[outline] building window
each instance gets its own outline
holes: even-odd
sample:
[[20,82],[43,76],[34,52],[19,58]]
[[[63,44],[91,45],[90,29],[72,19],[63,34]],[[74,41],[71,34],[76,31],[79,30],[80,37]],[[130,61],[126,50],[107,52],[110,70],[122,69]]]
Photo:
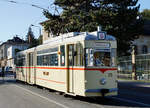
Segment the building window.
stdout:
[[10,56],[10,52],[9,50],[7,55]]
[[148,53],[148,49],[146,45],[143,45],[142,50],[143,55],[144,54]]

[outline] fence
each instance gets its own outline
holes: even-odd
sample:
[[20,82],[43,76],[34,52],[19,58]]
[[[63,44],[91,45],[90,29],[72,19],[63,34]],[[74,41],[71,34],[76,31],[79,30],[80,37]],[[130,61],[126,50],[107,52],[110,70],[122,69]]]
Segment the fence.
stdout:
[[[142,55],[136,55],[135,58],[135,67],[137,80],[150,80],[150,54],[144,54]],[[123,79],[132,79],[132,57],[130,56],[125,56],[127,57],[122,57],[118,59],[118,78]]]

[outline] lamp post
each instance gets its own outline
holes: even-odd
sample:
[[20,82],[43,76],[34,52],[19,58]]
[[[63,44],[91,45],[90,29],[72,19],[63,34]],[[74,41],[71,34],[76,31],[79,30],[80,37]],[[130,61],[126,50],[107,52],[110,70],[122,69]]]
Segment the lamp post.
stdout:
[[41,28],[42,27],[38,26],[32,24],[30,25],[38,28],[39,28],[39,36],[41,36]]

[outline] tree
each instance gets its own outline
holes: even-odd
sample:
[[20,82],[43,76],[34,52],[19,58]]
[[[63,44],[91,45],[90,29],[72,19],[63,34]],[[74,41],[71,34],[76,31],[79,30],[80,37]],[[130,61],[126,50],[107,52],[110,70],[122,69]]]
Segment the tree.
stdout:
[[39,46],[40,45],[44,42],[42,42],[43,40],[43,35],[40,35],[37,40]]
[[78,31],[76,32],[89,31],[95,31],[98,25],[101,25],[103,29],[104,30],[108,33],[115,36],[117,38],[119,55],[123,55],[127,54],[128,50],[129,50],[133,40],[139,35],[141,31],[142,23],[141,19],[137,19],[138,14],[139,16],[139,11],[140,5],[137,5],[138,0],[55,0],[54,4],[57,5],[63,9],[63,10],[62,14],[58,15],[54,15],[48,12],[49,11],[44,11],[44,15],[50,20],[44,24],[44,25],[47,31],[50,27],[54,34],[59,33],[63,33],[68,31],[71,32]]
[[143,12],[141,12],[142,17],[145,19],[150,20],[150,10],[148,9],[144,9]]
[[28,32],[26,36],[26,41],[30,44],[29,47],[30,48],[34,47],[38,45],[37,38],[36,40],[32,31],[31,27],[29,27]]

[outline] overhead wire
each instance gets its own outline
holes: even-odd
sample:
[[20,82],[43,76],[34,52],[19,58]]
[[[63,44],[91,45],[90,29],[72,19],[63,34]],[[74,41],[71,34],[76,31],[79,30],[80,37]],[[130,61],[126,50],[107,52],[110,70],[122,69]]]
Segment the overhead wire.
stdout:
[[48,11],[48,9],[47,9],[35,4],[32,4],[24,2],[20,2],[12,0],[0,0],[1,1],[12,3],[16,4],[29,5],[33,7],[37,8]]
[[47,7],[49,8],[45,8],[36,4],[33,4],[24,2],[20,2],[13,0],[0,0],[0,1],[7,2],[15,4],[27,5],[30,6],[40,9],[44,11],[46,11],[51,12],[49,10],[52,9],[50,10],[54,12],[51,13],[54,13],[55,15],[56,11],[58,15],[59,14],[61,13],[57,10],[61,9],[63,9],[58,7],[53,3],[52,3]]
[[[0,1],[5,2],[16,4],[21,5],[26,5],[34,7],[40,9],[44,11],[49,11],[49,10],[38,5],[24,2],[20,2],[12,0],[0,0]],[[28,28],[25,30],[23,31],[26,32]],[[34,23],[38,21],[37,20],[35,21],[34,22]],[[20,34],[19,34],[20,36],[22,35]],[[53,5],[52,3],[51,5]]]
[[[62,9],[58,7],[54,4],[55,3],[50,4],[47,9],[35,4],[28,3],[24,2],[20,2],[12,0],[0,0],[1,1],[7,2],[15,4],[19,4],[31,6],[36,8],[41,9],[44,11],[50,12],[49,10],[51,9],[51,11],[53,10],[54,11],[53,14],[56,14],[56,11],[59,16],[60,13],[58,9]],[[52,32],[52,31],[51,30],[51,32]]]

